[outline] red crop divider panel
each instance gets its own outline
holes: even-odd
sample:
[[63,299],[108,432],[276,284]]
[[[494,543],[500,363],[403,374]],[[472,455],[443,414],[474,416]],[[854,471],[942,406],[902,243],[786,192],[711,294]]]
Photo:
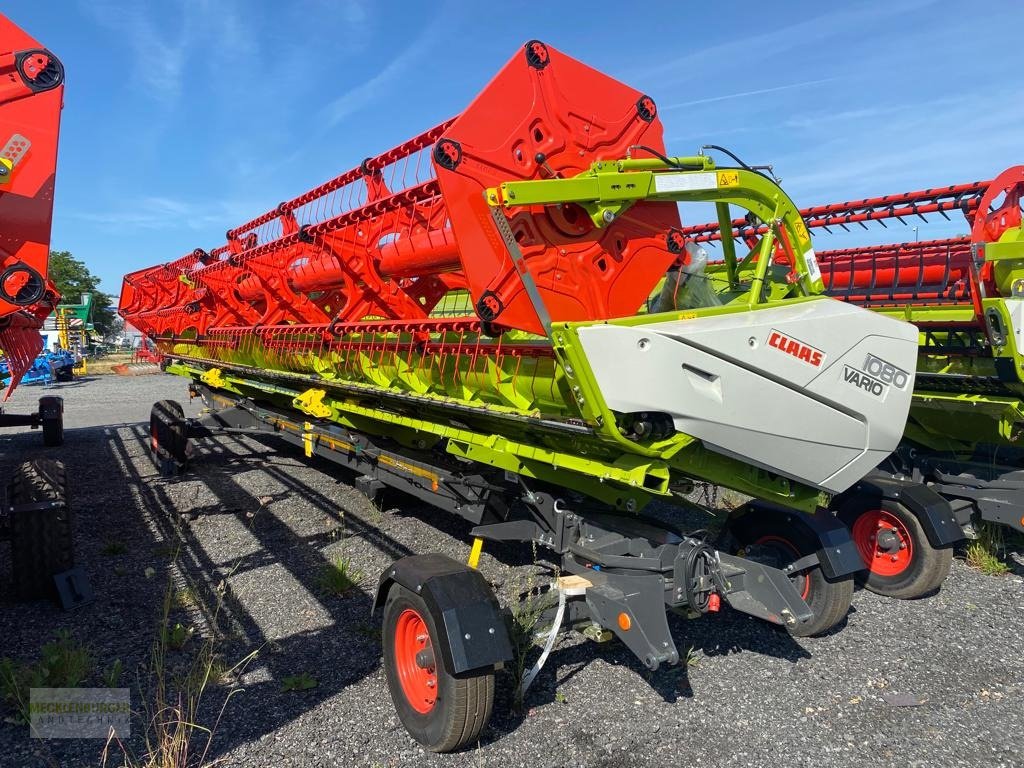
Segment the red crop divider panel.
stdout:
[[[532,41],[503,68],[437,142],[433,158],[459,248],[461,264],[478,315],[485,321],[539,333],[544,332],[519,276],[491,218],[483,190],[506,181],[573,176],[587,169],[594,160],[625,158],[631,146],[642,144],[664,152],[662,129],[653,100],[538,41]],[[514,214],[510,226],[550,316],[555,320],[599,319],[633,314],[675,258],[666,245],[669,231],[680,226],[675,204],[639,203],[612,225],[597,230],[582,209],[574,205],[539,207]]]
[[[228,231],[224,245],[126,276],[120,312],[144,332],[155,337],[202,337],[213,329],[238,328],[256,338],[253,328],[289,325],[316,326],[333,336],[356,331],[368,321],[391,320],[393,330],[412,322],[420,339],[447,329],[427,321],[462,317],[461,334],[471,328],[464,320],[542,333],[543,329],[484,199],[484,190],[505,181],[575,175],[596,161],[622,158],[638,143],[663,152],[662,127],[650,98],[534,40],[515,55],[463,113]],[[665,238],[680,225],[675,204],[641,203],[606,228],[596,229],[582,209],[572,205],[543,207],[516,213],[510,223],[528,271],[554,320],[598,319],[633,314],[674,259]],[[287,344],[300,354],[307,340],[274,336],[274,345]]]

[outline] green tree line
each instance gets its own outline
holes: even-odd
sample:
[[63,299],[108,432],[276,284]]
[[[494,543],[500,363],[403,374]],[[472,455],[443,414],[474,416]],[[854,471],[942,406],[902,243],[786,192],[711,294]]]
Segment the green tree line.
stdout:
[[90,292],[93,296],[92,313],[90,319],[99,335],[105,336],[117,330],[120,323],[115,311],[110,308],[114,298],[98,289],[100,279],[91,273],[83,262],[75,258],[67,251],[51,251],[49,255],[48,276],[62,296],[62,302],[72,304],[81,303],[81,294]]

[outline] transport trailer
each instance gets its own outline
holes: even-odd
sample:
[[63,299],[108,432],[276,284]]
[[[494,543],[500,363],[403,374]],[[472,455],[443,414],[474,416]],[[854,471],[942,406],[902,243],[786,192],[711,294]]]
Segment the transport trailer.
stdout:
[[[835,518],[836,505],[912,493],[939,534],[960,531],[941,496],[908,482],[865,485],[862,478],[898,445],[910,404],[918,333],[910,324],[826,297],[810,237],[793,202],[770,178],[743,165],[720,167],[707,155],[668,157],[654,100],[535,40],[519,51],[463,113],[228,232],[225,244],[125,276],[119,312],[152,341],[167,372],[183,376],[209,409],[200,420],[188,420],[173,400],[155,404],[150,422],[153,454],[166,473],[183,470],[193,454],[190,439],[223,432],[276,435],[355,473],[355,485],[370,495],[391,486],[463,517],[474,526],[467,564],[431,553],[401,559],[384,572],[373,604],[383,612],[383,662],[397,711],[408,732],[433,751],[449,751],[473,742],[491,714],[495,672],[512,654],[505,622],[491,589],[474,568],[484,540],[530,542],[549,551],[561,572],[555,628],[583,622],[617,635],[649,669],[680,662],[666,612],[715,613],[724,604],[804,636],[827,632],[846,616],[861,560],[845,526]],[[713,202],[727,221],[733,206],[766,226],[743,258],[731,253],[728,280],[709,292],[705,255],[681,230],[679,203]],[[756,499],[729,515],[719,539],[675,528],[647,510],[652,501],[688,509],[695,479],[733,488]],[[845,379],[844,367],[862,367],[867,359],[907,375],[880,397]]]
[[[915,225],[916,241],[827,250],[818,254],[827,295],[914,323],[920,331],[914,395],[903,441],[872,475],[877,482],[908,481],[925,484],[950,502],[957,521],[969,536],[978,523],[995,523],[1024,533],[1024,342],[1024,237],[1021,226],[1021,197],[1024,192],[1024,166],[1012,166],[992,179],[806,208],[800,211],[809,228],[867,229],[867,223]],[[937,572],[952,554],[936,548],[925,524],[891,502],[876,508],[843,515],[865,560],[867,586],[881,592],[913,597],[917,590],[904,588],[914,573]],[[964,216],[970,235],[929,237],[929,226]],[[719,241],[721,229],[715,222],[688,228],[686,234],[699,242]],[[860,379],[864,386],[881,389],[890,385],[892,374],[876,369]],[[733,220],[732,239],[741,241],[757,229],[747,220]],[[712,279],[726,280],[724,264],[710,272]]]
[[[39,330],[60,299],[47,274],[60,116],[62,107],[64,70],[58,58],[0,13],[0,347],[5,365],[5,401],[34,363],[44,344]],[[62,462],[51,459],[38,459],[21,464],[10,477],[0,482],[0,537],[11,540],[13,592],[20,599],[36,599],[59,596],[65,608],[79,605],[89,598],[88,586],[74,564],[67,480]],[[0,413],[0,426],[41,428],[44,446],[60,446],[63,441],[63,400],[58,396],[41,396],[37,413],[25,414]]]

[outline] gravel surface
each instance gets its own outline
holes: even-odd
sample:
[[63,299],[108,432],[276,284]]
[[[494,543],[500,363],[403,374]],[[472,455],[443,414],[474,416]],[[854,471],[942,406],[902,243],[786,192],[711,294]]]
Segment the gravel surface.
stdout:
[[[379,659],[379,628],[368,612],[376,577],[394,558],[413,552],[439,551],[465,559],[467,524],[407,499],[373,507],[324,462],[307,460],[276,442],[224,437],[201,444],[189,474],[168,480],[159,477],[147,452],[149,405],[164,397],[187,401],[183,380],[158,374],[132,378],[106,375],[47,390],[66,397],[66,445],[57,451],[42,448],[39,432],[0,430],[3,470],[30,456],[58,454],[68,466],[76,515],[76,554],[96,592],[96,602],[68,615],[45,603],[18,605],[10,601],[7,545],[0,546],[0,655],[32,660],[55,629],[67,628],[88,647],[95,661],[94,685],[116,658],[124,663],[123,685],[132,685],[133,706],[141,707],[151,679],[146,671],[168,580],[186,597],[171,619],[197,629],[196,637],[167,660],[172,675],[181,674],[211,628],[209,607],[220,602],[218,651],[228,666],[254,651],[258,652],[232,684],[211,687],[199,716],[212,725],[229,691],[236,691],[225,708],[208,756],[228,766],[428,765],[573,766],[667,765],[750,766],[1024,766],[1024,567],[1005,577],[984,576],[957,560],[942,591],[927,599],[899,603],[859,591],[845,625],[825,638],[801,640],[730,611],[697,621],[673,620],[679,649],[693,648],[691,666],[650,674],[618,643],[593,644],[573,635],[562,640],[528,696],[525,713],[513,713],[508,677],[500,677],[495,715],[478,748],[445,757],[427,754],[406,736],[393,711]],[[0,766],[98,766],[103,743],[87,740],[42,742],[28,738],[27,726],[0,723]],[[523,587],[528,571],[547,578],[527,547],[487,548],[480,568],[503,596]],[[318,578],[328,561],[344,556],[361,575],[360,588],[341,596],[323,595]],[[29,410],[42,389],[19,388],[9,411]],[[316,679],[316,688],[282,692],[282,680],[303,674]],[[141,755],[144,719],[138,718],[127,748]]]

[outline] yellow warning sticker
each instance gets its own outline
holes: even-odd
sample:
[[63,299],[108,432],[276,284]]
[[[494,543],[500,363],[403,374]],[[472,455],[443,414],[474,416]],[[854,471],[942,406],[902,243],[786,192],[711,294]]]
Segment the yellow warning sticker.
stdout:
[[798,241],[803,248],[806,248],[810,246],[810,236],[807,228],[802,219],[801,219],[795,228]]
[[738,171],[732,170],[717,171],[717,183],[718,187],[733,187],[739,185],[739,175]]

